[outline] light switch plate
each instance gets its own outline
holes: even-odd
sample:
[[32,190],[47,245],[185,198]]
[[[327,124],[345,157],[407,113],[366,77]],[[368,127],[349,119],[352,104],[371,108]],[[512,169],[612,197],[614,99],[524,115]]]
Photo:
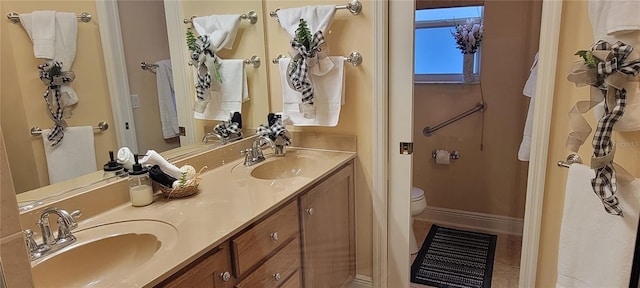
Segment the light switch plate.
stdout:
[[132,94],[131,97],[131,102],[132,108],[140,108],[139,100],[139,96],[136,94]]

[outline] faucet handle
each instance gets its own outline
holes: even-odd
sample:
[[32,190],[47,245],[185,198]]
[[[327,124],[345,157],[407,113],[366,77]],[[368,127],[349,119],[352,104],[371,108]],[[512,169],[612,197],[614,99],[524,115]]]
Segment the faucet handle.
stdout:
[[35,251],[36,248],[37,250],[37,245],[33,237],[34,234],[32,230],[28,229],[27,229],[23,231],[23,232],[26,239],[26,245],[30,252],[31,251]]

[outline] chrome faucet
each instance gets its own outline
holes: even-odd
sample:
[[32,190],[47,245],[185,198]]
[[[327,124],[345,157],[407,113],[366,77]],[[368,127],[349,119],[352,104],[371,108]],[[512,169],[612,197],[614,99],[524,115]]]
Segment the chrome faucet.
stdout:
[[265,158],[262,150],[265,145],[269,146],[274,152],[273,156],[279,157],[283,157],[286,153],[285,149],[286,145],[284,141],[279,141],[278,136],[275,141],[270,139],[268,136],[262,136],[258,137],[252,144],[252,148],[241,151],[244,156],[245,154],[245,159],[244,166],[251,166],[265,160]]
[[[69,213],[65,210],[53,207],[49,207],[44,210],[36,223],[40,227],[42,236],[42,244],[37,244],[33,237],[33,232],[28,229],[24,231],[26,239],[26,244],[29,251],[31,260],[35,260],[41,257],[54,252],[76,241],[76,237],[70,232],[74,229],[78,227],[78,225],[74,218],[78,218],[82,213],[78,210]],[[58,216],[57,222],[58,226],[58,232],[55,238],[51,228],[49,218],[50,214],[54,214]]]
[[240,130],[240,132],[231,134],[226,137],[214,131],[212,131],[206,133],[203,138],[202,141],[203,144],[207,144],[209,139],[215,138],[217,140],[222,144],[226,144],[243,138],[243,134]]

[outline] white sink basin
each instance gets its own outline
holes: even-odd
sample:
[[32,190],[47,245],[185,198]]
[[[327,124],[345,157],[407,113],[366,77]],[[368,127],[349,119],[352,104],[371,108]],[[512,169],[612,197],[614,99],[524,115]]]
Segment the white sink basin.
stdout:
[[32,270],[34,285],[38,287],[81,287],[104,286],[118,286],[118,281],[133,274],[135,270],[153,258],[162,257],[166,254],[168,249],[174,245],[177,238],[177,230],[172,226],[163,222],[146,220],[135,220],[123,222],[112,223],[80,230],[74,233],[78,240],[74,243],[52,254],[32,262]]

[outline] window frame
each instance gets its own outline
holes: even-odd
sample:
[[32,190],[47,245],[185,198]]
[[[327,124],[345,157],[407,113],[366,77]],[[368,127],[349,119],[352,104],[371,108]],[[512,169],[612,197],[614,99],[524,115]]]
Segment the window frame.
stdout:
[[[452,28],[459,24],[466,24],[467,19],[471,19],[478,23],[482,22],[484,18],[484,5],[476,5],[479,6],[483,6],[483,17],[472,17],[456,19],[427,20],[423,21],[415,21],[414,28],[414,37],[418,29],[441,28],[451,27]],[[416,74],[414,66],[414,83],[417,84],[451,83],[458,84],[463,82],[463,73],[453,74]],[[482,46],[480,46],[476,52],[477,56],[473,66],[477,68],[478,73],[474,73],[475,78],[479,80],[480,79]],[[451,9],[456,7],[447,7]],[[414,48],[414,56],[415,54],[415,46]],[[474,82],[473,84],[478,82]]]

